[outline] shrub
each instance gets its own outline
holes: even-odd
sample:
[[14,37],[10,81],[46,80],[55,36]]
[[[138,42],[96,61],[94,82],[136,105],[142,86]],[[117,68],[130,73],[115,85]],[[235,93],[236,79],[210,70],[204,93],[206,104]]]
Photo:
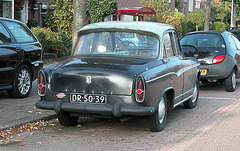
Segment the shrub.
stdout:
[[166,24],[172,25],[177,31],[178,36],[179,38],[182,37],[182,30],[181,21],[178,17],[173,15],[169,15],[166,20],[166,22],[165,20]]
[[216,30],[223,31],[227,29],[227,27],[225,23],[221,22],[214,22],[211,27],[211,30]]
[[33,28],[31,28],[31,29],[34,34],[38,39],[42,45],[44,54],[45,53],[56,53],[58,57],[65,56],[66,56],[70,55],[71,51],[72,45],[71,41],[72,37],[71,35],[67,35],[66,33],[60,33],[52,32],[49,28],[45,28],[35,27]]
[[33,18],[29,18],[27,24],[27,26],[30,28],[35,27],[39,26],[38,25],[37,21]]
[[186,34],[188,32],[187,29],[187,22],[186,17],[183,13],[177,12],[175,12],[174,15],[178,17],[180,19],[182,27],[182,35]]

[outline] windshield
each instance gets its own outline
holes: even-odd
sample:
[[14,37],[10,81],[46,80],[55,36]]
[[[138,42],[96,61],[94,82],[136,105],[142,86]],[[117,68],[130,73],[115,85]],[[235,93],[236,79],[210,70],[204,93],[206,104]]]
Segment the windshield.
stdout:
[[130,32],[99,32],[97,33],[92,33],[84,35],[83,35],[79,38],[75,49],[73,53],[73,55],[78,55],[87,54],[96,55],[103,54],[107,56],[108,55],[114,55],[129,56],[147,58],[157,58],[158,55],[159,41],[157,37],[142,34]]
[[225,48],[225,45],[223,40],[219,35],[215,34],[191,34],[193,35],[188,35],[182,38],[180,42],[182,46],[183,45],[190,45],[194,46],[198,48],[203,47],[214,47]]

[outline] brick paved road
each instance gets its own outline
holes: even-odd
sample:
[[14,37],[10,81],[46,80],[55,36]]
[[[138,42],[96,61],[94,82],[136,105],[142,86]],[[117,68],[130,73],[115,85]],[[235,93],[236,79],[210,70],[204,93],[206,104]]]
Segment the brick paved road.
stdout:
[[[118,150],[122,151],[131,150],[141,151],[142,150],[146,151],[169,150],[195,150],[194,146],[201,145],[201,150],[214,150],[217,148],[209,148],[206,144],[214,144],[217,139],[205,140],[202,137],[211,132],[215,135],[215,133],[211,131],[225,120],[229,120],[232,118],[240,117],[239,112],[235,112],[240,106],[240,100],[238,100],[240,93],[240,84],[234,93],[226,92],[223,86],[219,85],[212,85],[202,86],[200,89],[200,96],[198,106],[194,109],[190,110],[180,106],[169,112],[166,127],[163,132],[155,133],[150,131],[148,127],[147,120],[144,118],[134,118],[124,123],[120,124],[117,120],[103,119],[93,119],[90,121],[84,122],[77,126],[71,127],[63,127],[58,124],[54,127],[50,127],[44,130],[38,130],[31,132],[27,132],[21,133],[21,136],[15,137],[16,140],[21,139],[24,146],[21,146],[20,143],[12,143],[0,146],[0,150],[64,150],[101,151],[103,150],[108,151]],[[225,149],[223,147],[232,147],[223,145],[229,145],[219,141],[216,146],[220,146],[217,150]],[[197,144],[200,139],[202,144]],[[237,133],[239,131],[237,127],[236,131]],[[205,142],[206,148],[205,148],[204,144]],[[236,128],[236,127],[229,127],[232,128]],[[230,148],[227,149],[234,150]]]

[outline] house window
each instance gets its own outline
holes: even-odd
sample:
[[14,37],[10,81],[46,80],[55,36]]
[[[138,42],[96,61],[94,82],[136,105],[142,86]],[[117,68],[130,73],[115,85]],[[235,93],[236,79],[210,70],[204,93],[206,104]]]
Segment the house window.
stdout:
[[12,0],[1,0],[0,3],[0,17],[8,18],[12,18]]

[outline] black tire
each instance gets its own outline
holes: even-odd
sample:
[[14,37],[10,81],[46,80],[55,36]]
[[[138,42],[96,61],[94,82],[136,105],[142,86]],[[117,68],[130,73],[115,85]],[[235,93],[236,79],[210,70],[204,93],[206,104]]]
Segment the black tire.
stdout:
[[10,90],[8,90],[8,93],[11,97],[16,98],[26,98],[29,94],[31,90],[32,86],[32,72],[28,66],[26,65],[21,65],[18,70],[15,77],[14,78],[13,84],[12,86],[14,87]]
[[149,117],[150,130],[155,132],[159,132],[163,130],[164,129],[167,117],[167,98],[165,94],[164,95],[159,102],[155,112],[152,116]]
[[226,91],[230,92],[234,92],[236,88],[237,84],[236,75],[235,71],[233,70],[230,75],[226,78],[224,84],[225,82],[225,85]]
[[199,86],[200,84],[198,79],[197,79],[194,87],[193,96],[185,102],[183,103],[185,108],[190,109],[195,108],[197,106],[199,94]]
[[68,112],[62,112],[57,114],[59,122],[62,126],[72,126],[76,125],[79,118],[80,117],[74,116],[70,116]]

